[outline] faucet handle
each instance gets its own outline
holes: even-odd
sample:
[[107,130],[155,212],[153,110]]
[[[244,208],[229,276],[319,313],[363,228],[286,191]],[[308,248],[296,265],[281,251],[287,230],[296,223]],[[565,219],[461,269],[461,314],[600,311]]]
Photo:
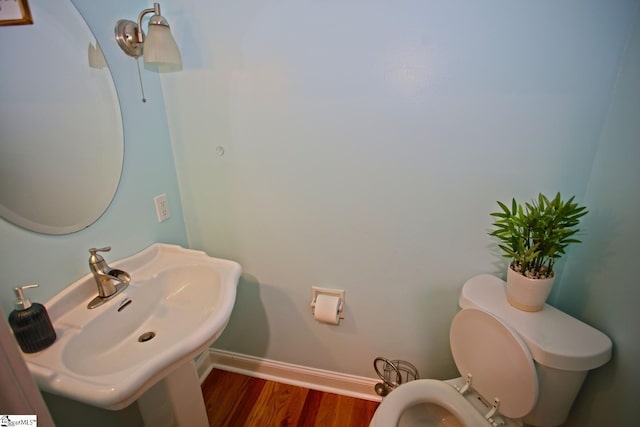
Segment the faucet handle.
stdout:
[[100,266],[96,268],[102,269],[106,267],[106,264],[103,257],[100,255],[95,254],[98,252],[107,252],[111,250],[111,247],[105,247],[103,248],[91,248],[88,250],[90,253],[89,264],[98,266],[99,265]]
[[107,252],[111,250],[111,247],[105,247],[101,248],[91,248],[87,250],[94,256],[96,255],[96,252]]

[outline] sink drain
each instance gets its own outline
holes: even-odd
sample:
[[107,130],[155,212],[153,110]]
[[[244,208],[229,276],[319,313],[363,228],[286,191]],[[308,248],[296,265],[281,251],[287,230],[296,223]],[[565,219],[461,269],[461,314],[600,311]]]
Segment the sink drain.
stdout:
[[146,342],[154,338],[156,334],[154,333],[156,332],[146,332],[140,335],[138,339],[139,342]]

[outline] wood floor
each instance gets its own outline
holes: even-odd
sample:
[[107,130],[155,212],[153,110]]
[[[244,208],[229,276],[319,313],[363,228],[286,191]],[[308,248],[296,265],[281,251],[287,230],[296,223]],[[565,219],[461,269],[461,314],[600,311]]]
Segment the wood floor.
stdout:
[[203,383],[202,388],[210,426],[217,427],[367,427],[378,405],[376,402],[348,397],[260,379],[214,369]]

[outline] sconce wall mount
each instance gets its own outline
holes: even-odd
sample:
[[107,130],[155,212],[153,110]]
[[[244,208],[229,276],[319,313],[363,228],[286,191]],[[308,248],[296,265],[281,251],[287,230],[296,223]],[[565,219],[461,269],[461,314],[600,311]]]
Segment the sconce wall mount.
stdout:
[[143,47],[145,36],[142,27],[142,20],[144,16],[150,13],[155,14],[152,18],[157,17],[161,18],[163,22],[162,25],[169,27],[167,22],[160,14],[160,7],[159,3],[154,3],[154,8],[145,9],[138,15],[137,23],[130,20],[122,19],[117,22],[115,28],[115,33],[116,41],[124,52],[128,55],[136,58],[143,55]]
[[128,20],[122,19],[117,22],[115,29],[115,35],[117,43],[126,54],[136,58],[142,56],[142,50],[143,44],[137,41],[137,35],[138,31],[142,32],[139,27],[135,22]]

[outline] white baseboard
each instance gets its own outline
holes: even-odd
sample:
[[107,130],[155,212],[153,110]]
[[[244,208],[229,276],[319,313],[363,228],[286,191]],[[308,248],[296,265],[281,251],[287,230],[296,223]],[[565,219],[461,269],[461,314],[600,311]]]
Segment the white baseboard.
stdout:
[[325,392],[333,393],[373,401],[381,401],[381,397],[375,393],[374,386],[379,381],[375,379],[356,376],[281,362],[215,349],[209,348],[196,360],[196,365],[201,384],[213,368],[241,374],[249,376],[288,384]]

